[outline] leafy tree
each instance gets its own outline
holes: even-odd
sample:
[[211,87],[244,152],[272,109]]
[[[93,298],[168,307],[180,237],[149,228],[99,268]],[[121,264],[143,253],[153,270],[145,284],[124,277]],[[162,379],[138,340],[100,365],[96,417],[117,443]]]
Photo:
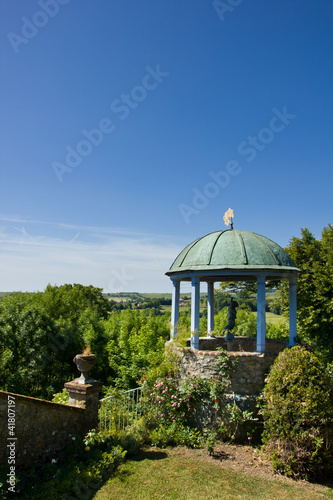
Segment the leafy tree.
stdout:
[[107,357],[104,346],[107,342],[104,326],[108,314],[109,302],[102,296],[101,289],[76,285],[48,286],[44,292],[30,293],[15,293],[5,296],[0,302],[0,387],[5,390],[22,394],[50,399],[54,393],[60,390],[65,382],[79,375],[73,361],[74,356],[82,351],[88,343],[100,360],[92,371],[92,376],[106,378],[108,369]]
[[[322,240],[316,240],[313,234],[306,228],[301,229],[301,237],[292,237],[289,246],[286,250],[295,263],[302,271],[298,278],[297,291],[297,312],[299,341],[306,344],[313,345],[326,361],[333,361],[333,226],[330,224],[322,230]],[[281,282],[278,288],[278,302],[287,314],[289,307],[288,290],[288,284]]]
[[236,281],[238,282],[222,282],[220,283],[218,291],[224,298],[226,300],[231,297],[231,293],[236,294],[239,298],[244,300],[249,299],[251,294],[256,293],[256,282]]
[[161,363],[163,357],[165,341],[169,339],[169,331],[168,316],[164,315],[156,315],[152,310],[127,310],[112,313],[109,318],[106,324],[107,333],[109,338],[106,348],[108,355],[108,363],[112,371],[112,376],[109,383],[122,388],[130,388],[135,387],[140,384],[144,373],[149,369]]
[[38,397],[50,397],[64,382],[70,378],[71,366],[68,361],[66,353],[72,346],[76,339],[67,339],[58,331],[53,320],[39,307],[39,303],[34,294],[17,293],[3,299],[0,303],[0,332],[1,336],[0,359],[0,387],[7,391]]
[[52,286],[49,284],[46,288],[42,296],[43,301],[47,306],[49,313],[55,318],[63,317],[75,319],[78,319],[82,311],[89,307],[93,308],[98,314],[102,318],[106,319],[111,309],[109,301],[103,296],[102,289],[92,286],[86,286],[79,284],[67,284],[60,286]]

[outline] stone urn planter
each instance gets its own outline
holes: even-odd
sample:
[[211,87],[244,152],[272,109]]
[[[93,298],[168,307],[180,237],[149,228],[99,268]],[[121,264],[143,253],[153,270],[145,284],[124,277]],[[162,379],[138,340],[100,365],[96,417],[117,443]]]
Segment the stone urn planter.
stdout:
[[93,367],[97,362],[97,358],[96,355],[92,354],[80,354],[75,356],[73,360],[81,374],[81,376],[77,379],[77,383],[82,384],[90,384],[95,381],[89,376],[88,377],[88,373]]

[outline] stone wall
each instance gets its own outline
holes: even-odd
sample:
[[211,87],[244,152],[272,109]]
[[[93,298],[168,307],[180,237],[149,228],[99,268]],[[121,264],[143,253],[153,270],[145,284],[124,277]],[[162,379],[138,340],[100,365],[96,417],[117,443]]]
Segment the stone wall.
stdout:
[[[73,435],[85,435],[92,426],[92,420],[97,423],[97,408],[95,404],[94,416],[84,408],[76,406],[69,406],[50,402],[38,399],[0,391],[0,460],[7,460],[10,450],[8,446],[9,442],[15,452],[16,465],[25,465],[37,459],[42,460],[56,458],[58,453],[65,448],[66,444],[72,439]],[[14,422],[14,427],[9,426]]]
[[[227,390],[227,399],[230,403],[235,402],[242,411],[246,410],[252,412],[256,416],[257,397],[262,390],[271,367],[279,353],[288,346],[286,342],[276,340],[266,339],[266,349],[264,353],[256,352],[256,339],[251,337],[238,337],[228,341],[223,337],[212,338],[207,337],[199,339],[199,349],[191,349],[190,344],[190,339],[187,340],[187,346],[182,348],[176,346],[173,341],[166,342],[167,347],[177,353],[179,360],[179,370],[178,375],[181,380],[186,378],[187,374],[205,379],[222,379],[221,371],[218,360],[222,353],[216,349],[220,347],[227,351],[230,357],[237,361],[236,370],[230,375],[230,385]],[[247,442],[248,433],[252,434],[252,443],[260,443],[262,431],[262,422],[255,420],[250,420],[235,426],[230,422],[230,431],[236,442],[242,443]],[[208,407],[198,408],[194,418],[195,426],[200,430],[217,427],[220,423],[219,416]]]
[[184,378],[188,372],[192,375],[206,379],[221,377],[218,362],[220,352],[216,350],[219,346],[228,351],[229,355],[238,361],[236,370],[231,377],[231,391],[238,395],[253,396],[259,395],[264,386],[264,381],[274,361],[280,352],[286,347],[287,343],[281,341],[266,339],[266,352],[262,353],[254,352],[256,339],[254,338],[237,338],[227,341],[223,338],[199,338],[199,349],[195,350],[188,347],[182,348],[174,348],[170,342],[168,345],[177,351],[180,359],[180,377]]
[[[208,351],[216,351],[220,347],[229,352],[256,352],[256,337],[236,337],[232,340],[228,340],[224,337],[200,337],[199,340],[199,350]],[[272,353],[276,355],[284,349],[287,345],[287,343],[283,341],[274,339],[266,339],[266,344],[265,353]],[[188,348],[190,345],[190,338],[186,342]]]

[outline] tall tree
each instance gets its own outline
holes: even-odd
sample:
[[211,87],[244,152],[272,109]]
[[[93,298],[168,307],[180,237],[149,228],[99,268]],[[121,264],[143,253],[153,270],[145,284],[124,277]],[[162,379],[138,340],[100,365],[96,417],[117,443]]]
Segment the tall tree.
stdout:
[[[329,361],[333,361],[333,226],[330,224],[322,230],[322,240],[317,240],[307,227],[301,230],[301,237],[293,237],[286,250],[296,265],[302,272],[298,278],[297,293],[297,312],[299,341],[312,345]],[[278,287],[278,298],[285,312],[288,312],[288,285],[282,281]]]

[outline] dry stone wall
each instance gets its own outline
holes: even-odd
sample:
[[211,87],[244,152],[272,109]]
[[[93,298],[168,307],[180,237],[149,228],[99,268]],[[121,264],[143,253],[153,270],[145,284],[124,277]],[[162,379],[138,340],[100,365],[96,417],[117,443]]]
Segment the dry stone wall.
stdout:
[[90,428],[91,423],[87,414],[86,409],[74,406],[63,405],[25,396],[0,391],[0,460],[7,460],[10,449],[6,444],[11,443],[15,453],[16,465],[25,465],[37,459],[42,460],[56,458],[58,454],[75,435],[84,435]]

